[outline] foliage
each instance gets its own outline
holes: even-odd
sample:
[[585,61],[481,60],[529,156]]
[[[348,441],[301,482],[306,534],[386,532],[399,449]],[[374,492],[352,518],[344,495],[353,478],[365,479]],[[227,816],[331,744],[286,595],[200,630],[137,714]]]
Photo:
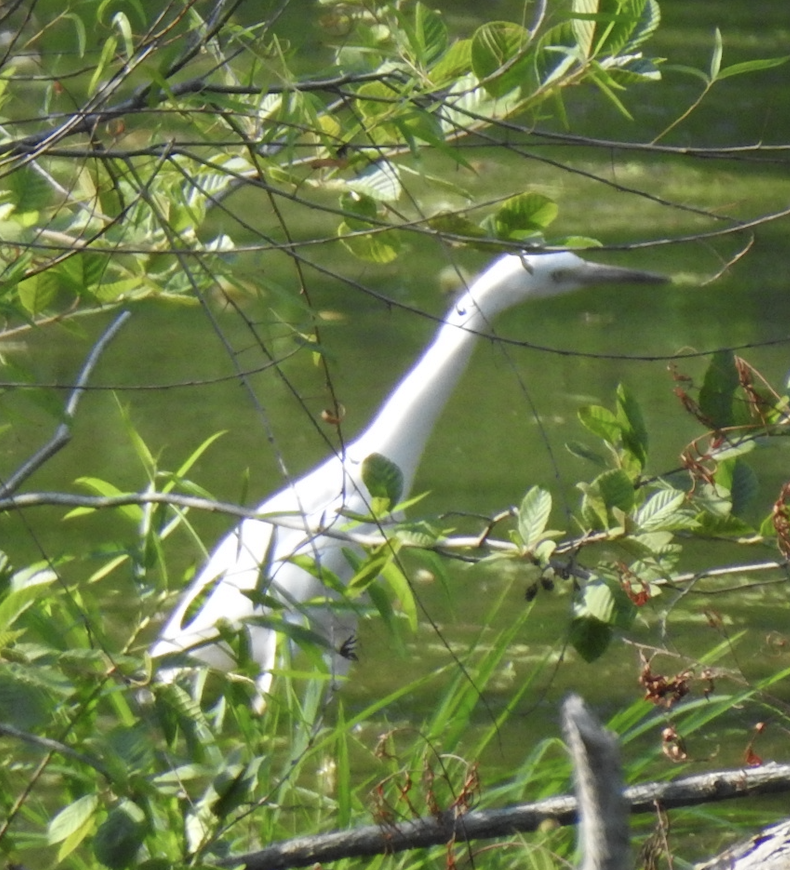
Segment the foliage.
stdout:
[[[350,607],[374,614],[400,649],[442,644],[441,665],[377,696],[333,691],[318,639],[272,605],[263,619],[295,643],[278,670],[266,715],[255,716],[248,704],[255,667],[243,630],[219,626],[238,663],[231,674],[197,669],[188,681],[162,682],[146,652],[156,623],[211,545],[195,516],[210,500],[201,462],[213,454],[217,433],[182,454],[173,471],[137,425],[134,408],[117,402],[101,420],[121,419],[120,449],[140,464],[133,483],[119,467],[74,473],[77,492],[18,495],[19,486],[50,457],[28,469],[24,421],[11,421],[7,437],[26,449],[2,501],[40,539],[32,506],[54,503],[72,525],[111,505],[116,523],[88,553],[70,543],[0,567],[0,690],[3,744],[1,845],[10,862],[45,867],[213,866],[286,837],[374,821],[383,828],[403,819],[517,801],[566,789],[568,765],[549,729],[510,765],[490,760],[559,675],[559,662],[575,656],[605,670],[606,652],[625,640],[643,653],[638,678],[646,695],[618,712],[613,723],[633,741],[671,721],[673,740],[637,746],[633,773],[669,775],[658,759],[689,760],[683,742],[701,731],[715,739],[741,705],[790,718],[771,692],[784,667],[750,681],[719,663],[737,654],[739,638],[712,607],[705,612],[716,642],[680,653],[653,644],[690,595],[715,591],[722,576],[744,584],[763,572],[782,590],[790,543],[790,493],[785,486],[766,503],[758,485],[758,461],[786,434],[789,400],[734,351],[714,353],[698,385],[676,365],[676,396],[696,430],[675,470],[657,466],[638,389],[620,384],[610,405],[586,403],[577,412],[589,440],[567,444],[586,469],[573,506],[543,486],[528,487],[518,507],[476,524],[472,536],[446,516],[416,519],[418,498],[401,504],[402,472],[382,455],[365,459],[365,479],[383,538],[359,540],[358,525],[370,517],[347,516],[349,583],[321,574]],[[69,343],[117,307],[200,307],[220,341],[270,443],[278,444],[244,356],[250,345],[319,428],[284,360],[297,355],[316,363],[326,386],[329,445],[343,445],[343,418],[316,277],[382,297],[353,276],[404,261],[427,243],[449,258],[459,247],[486,252],[598,247],[608,240],[551,228],[564,209],[561,189],[507,168],[507,190],[489,185],[473,154],[480,143],[524,167],[538,141],[581,144],[570,132],[581,92],[628,125],[639,101],[661,103],[662,69],[689,73],[704,82],[704,96],[726,79],[772,69],[787,58],[752,59],[723,66],[723,39],[718,30],[708,71],[664,63],[649,48],[661,21],[657,0],[577,0],[538,6],[534,22],[485,21],[462,36],[454,19],[421,2],[286,4],[320,28],[324,45],[316,59],[285,35],[278,5],[238,3],[83,3],[8,4],[0,64],[0,303],[6,341],[21,335]],[[426,574],[444,586],[452,608],[469,608],[453,587],[452,559],[464,559],[500,581],[470,595],[477,620],[463,648],[447,640],[414,580]],[[66,406],[10,353],[3,360],[16,388],[30,387],[36,413],[70,431],[82,382]],[[546,850],[568,854],[567,836],[546,834],[521,850],[542,867]],[[660,130],[635,132],[646,148],[682,128],[702,98]],[[436,853],[373,859],[372,865],[429,865]],[[519,653],[525,625],[536,635],[553,607],[544,643]],[[759,545],[771,554],[757,566],[740,551]],[[512,851],[497,849],[485,865],[512,864]],[[242,337],[221,325],[224,311],[232,311]],[[674,675],[659,671],[676,654],[681,660]],[[200,553],[184,560],[179,540]],[[590,171],[547,157],[565,171]],[[713,208],[695,218],[724,219]],[[394,293],[386,303],[411,307]],[[626,216],[616,230],[631,237]]]

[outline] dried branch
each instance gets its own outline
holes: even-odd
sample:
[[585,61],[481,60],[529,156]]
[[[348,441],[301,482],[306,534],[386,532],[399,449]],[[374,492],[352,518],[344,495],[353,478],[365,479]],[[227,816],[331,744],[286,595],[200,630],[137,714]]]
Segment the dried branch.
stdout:
[[[342,858],[366,857],[437,845],[507,836],[520,832],[532,832],[549,819],[564,826],[577,822],[577,801],[569,795],[496,810],[477,810],[461,815],[451,811],[397,825],[372,826],[295,839],[271,845],[259,851],[230,857],[218,862],[221,866],[244,866],[248,870],[278,870],[322,864]],[[625,794],[631,813],[655,813],[657,804],[663,809],[690,806],[758,795],[790,792],[790,764],[769,764],[757,769],[727,770],[686,777],[670,782],[647,783],[626,789]]]

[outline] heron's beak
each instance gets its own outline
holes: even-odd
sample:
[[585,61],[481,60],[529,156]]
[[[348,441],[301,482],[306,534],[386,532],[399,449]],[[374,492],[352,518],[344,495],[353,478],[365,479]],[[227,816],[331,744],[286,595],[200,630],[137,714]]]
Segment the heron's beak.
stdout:
[[585,262],[576,268],[569,269],[566,276],[582,285],[597,285],[619,283],[650,284],[663,284],[672,282],[670,278],[657,273],[589,262]]

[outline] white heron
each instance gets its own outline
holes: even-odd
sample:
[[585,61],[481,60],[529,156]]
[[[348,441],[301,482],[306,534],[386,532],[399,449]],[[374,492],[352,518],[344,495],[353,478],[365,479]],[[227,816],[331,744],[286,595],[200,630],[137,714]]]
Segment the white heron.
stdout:
[[[362,460],[375,453],[384,456],[399,468],[403,477],[402,497],[408,496],[422,452],[436,420],[464,370],[479,335],[487,333],[496,315],[524,301],[563,294],[586,286],[619,283],[661,284],[667,279],[652,273],[587,262],[570,252],[537,255],[509,254],[500,257],[473,282],[454,304],[428,348],[387,399],[369,426],[351,443],[302,478],[290,483],[259,506],[260,515],[284,519],[290,528],[261,520],[245,519],[220,542],[168,618],[150,652],[155,657],[184,654],[221,670],[234,670],[234,655],[220,636],[223,626],[245,631],[251,657],[260,668],[256,683],[255,708],[262,709],[277,658],[278,632],[260,622],[269,613],[260,596],[270,596],[282,603],[288,619],[305,623],[323,637],[334,653],[329,656],[332,673],[344,674],[348,667],[347,649],[357,624],[352,612],[323,604],[309,608],[309,603],[335,596],[320,579],[321,569],[347,579],[352,573],[340,541],[319,532],[348,524],[344,513],[369,514],[370,495],[361,477]],[[298,554],[314,558],[316,571],[306,571],[291,560]],[[255,603],[248,593],[259,593]]]

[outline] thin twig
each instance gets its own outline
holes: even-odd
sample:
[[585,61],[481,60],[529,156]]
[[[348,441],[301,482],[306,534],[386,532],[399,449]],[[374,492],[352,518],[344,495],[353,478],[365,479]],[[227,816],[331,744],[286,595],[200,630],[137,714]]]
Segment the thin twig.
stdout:
[[72,424],[75,417],[80,398],[84,392],[84,388],[98,360],[106,347],[132,314],[124,310],[108,327],[93,347],[76,381],[75,387],[65,405],[62,422],[58,426],[52,438],[18,469],[11,476],[0,489],[0,497],[8,497],[32,474],[70,441]]
[[70,746],[59,741],[26,732],[6,723],[0,723],[0,734],[9,737],[46,749],[48,752],[66,756],[91,767],[104,776],[108,781],[112,781],[112,776],[105,766],[98,760],[74,749]]

